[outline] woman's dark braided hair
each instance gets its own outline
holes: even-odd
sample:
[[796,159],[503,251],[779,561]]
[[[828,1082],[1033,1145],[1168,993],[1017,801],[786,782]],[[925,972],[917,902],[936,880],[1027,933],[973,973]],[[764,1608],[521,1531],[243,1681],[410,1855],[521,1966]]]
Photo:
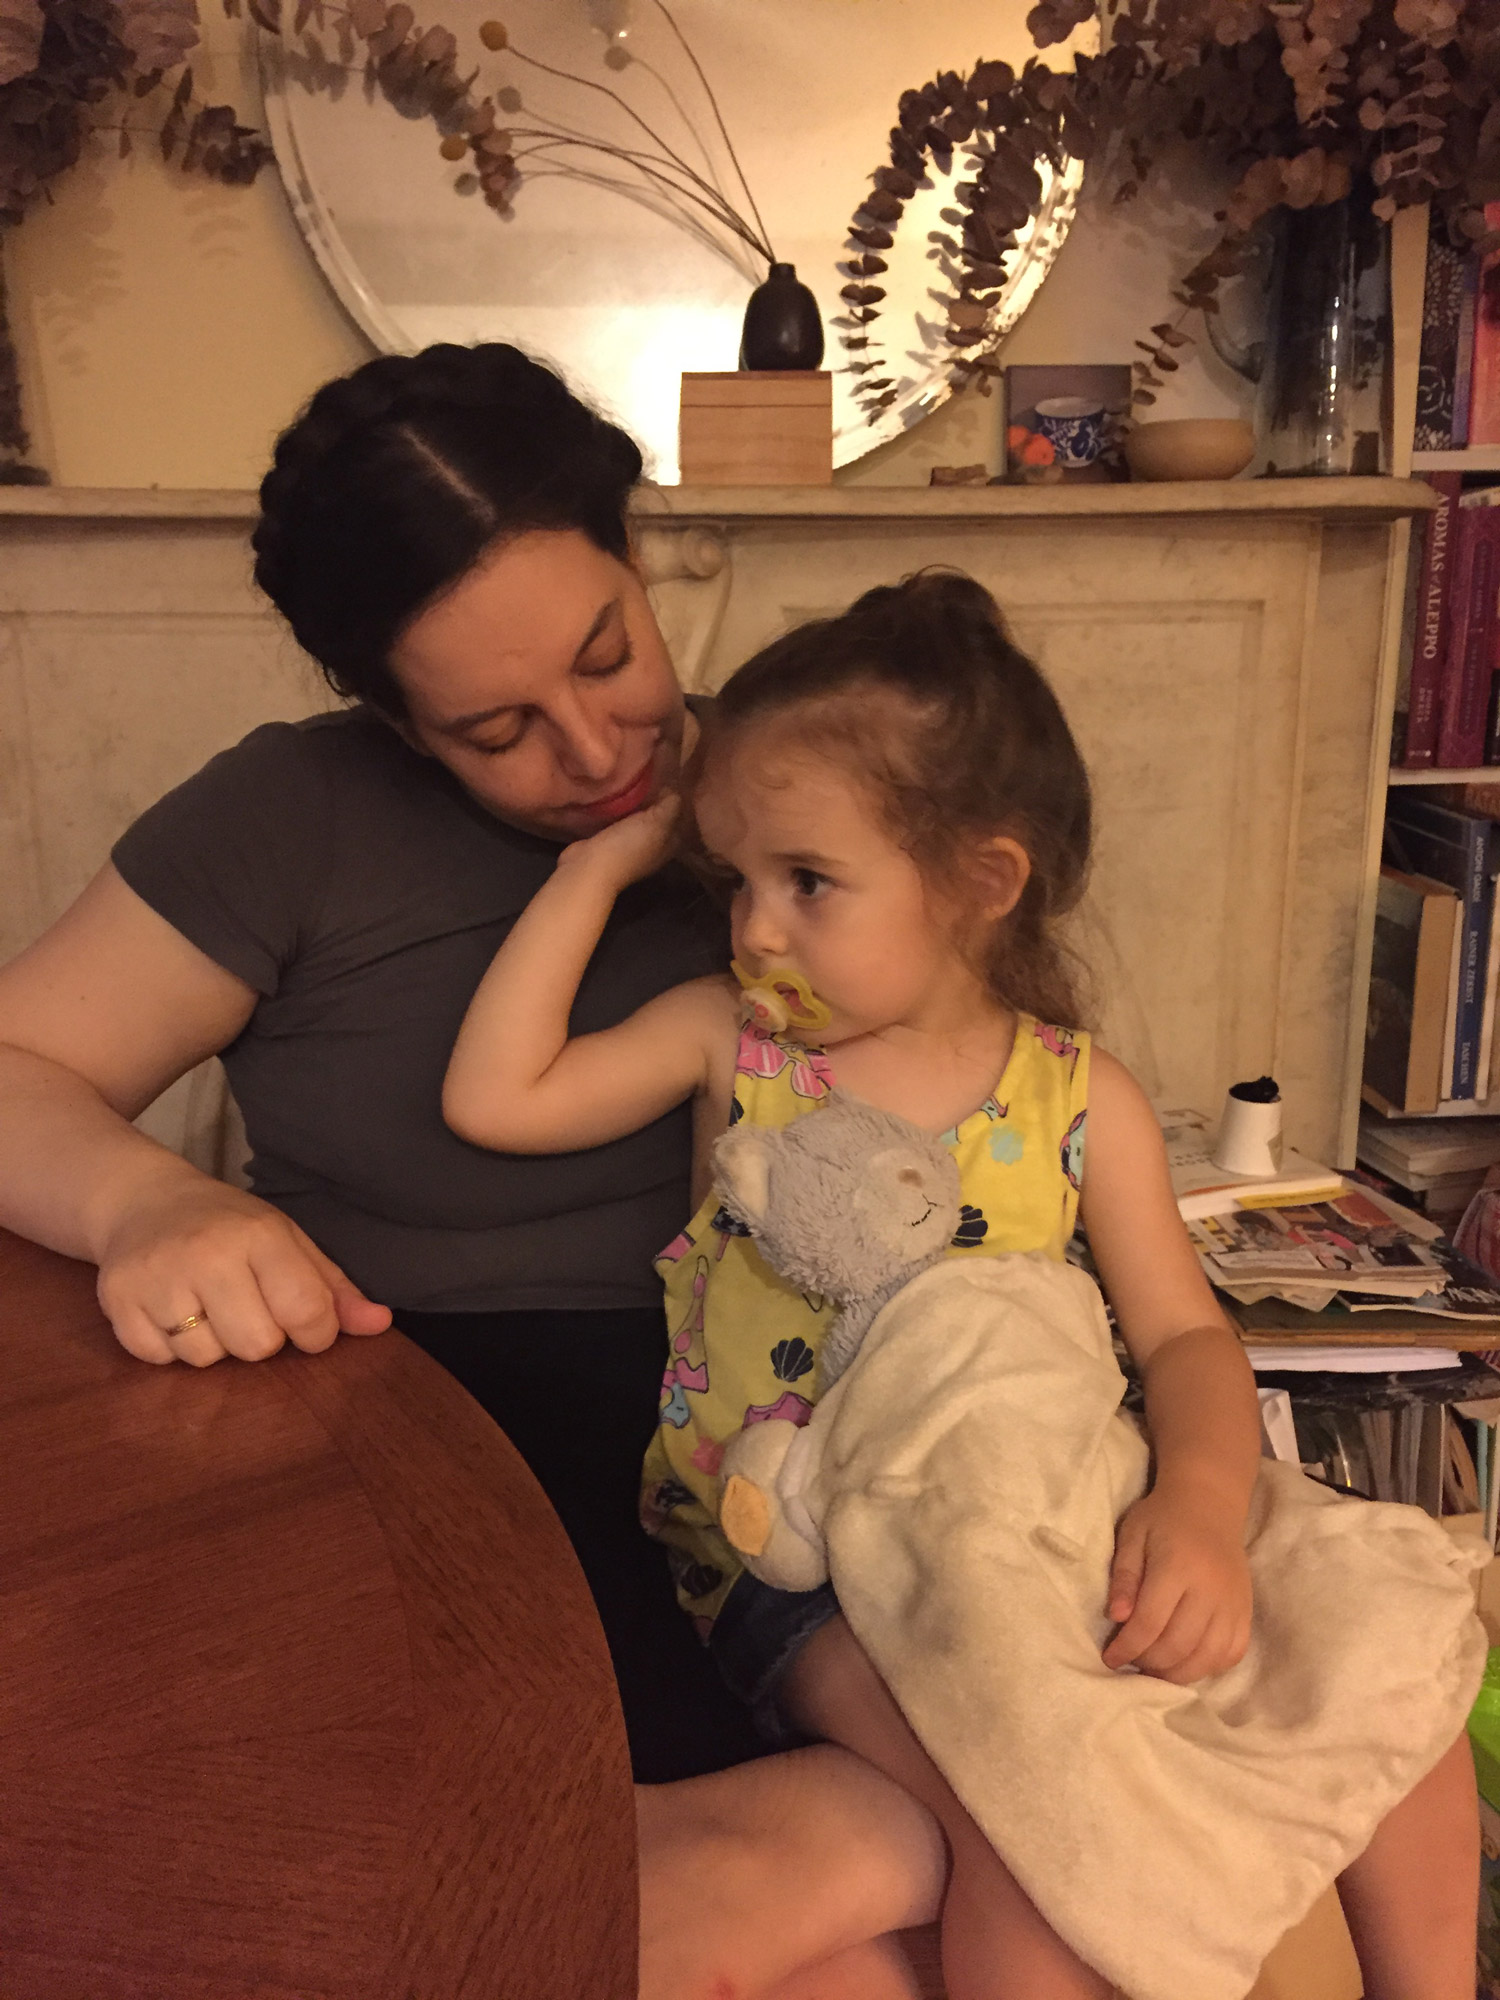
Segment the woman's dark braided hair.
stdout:
[[439,343],[413,356],[383,356],[322,387],[277,442],[272,469],[260,487],[261,514],[253,536],[255,578],[337,693],[401,718],[405,699],[388,662],[393,643],[417,614],[466,573],[494,543],[529,530],[578,530],[603,551],[624,559],[628,552],[626,505],[643,468],[640,450],[626,434],[580,401],[554,371],[508,344],[486,343],[470,347]]
[[994,598],[977,581],[955,570],[930,569],[866,592],[842,615],[797,627],[748,661],[722,686],[710,719],[704,765],[742,729],[780,724],[790,742],[843,760],[854,776],[871,787],[889,826],[937,891],[960,892],[985,838],[1008,834],[1026,848],[1031,875],[1015,910],[970,939],[974,963],[997,998],[1054,1025],[1082,1027],[1087,1004],[1079,993],[1079,966],[1057,932],[1058,921],[1076,906],[1085,885],[1091,852],[1092,812],[1089,777],[1060,705],[1038,666],[1013,642]]

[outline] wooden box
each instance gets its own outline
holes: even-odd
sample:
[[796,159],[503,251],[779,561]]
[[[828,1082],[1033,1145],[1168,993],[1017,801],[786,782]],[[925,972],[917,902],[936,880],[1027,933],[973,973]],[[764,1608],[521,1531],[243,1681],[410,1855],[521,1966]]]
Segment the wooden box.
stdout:
[[684,485],[730,486],[831,484],[832,474],[832,376],[826,371],[739,371],[731,373],[683,373],[681,385],[680,428],[680,479]]

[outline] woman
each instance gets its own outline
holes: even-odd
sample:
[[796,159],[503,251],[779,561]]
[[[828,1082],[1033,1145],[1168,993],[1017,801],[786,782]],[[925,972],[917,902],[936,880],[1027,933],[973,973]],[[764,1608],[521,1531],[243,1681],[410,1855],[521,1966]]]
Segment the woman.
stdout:
[[[349,709],[255,731],[142,816],[74,907],[0,975],[0,1223],[99,1267],[99,1299],[124,1347],[145,1362],[265,1358],[288,1340],[309,1352],[399,1322],[489,1409],[530,1462],[573,1540],[606,1626],[640,1782],[689,1781],[641,1793],[645,1996],[666,2000],[732,1976],[736,1993],[901,1995],[913,1990],[881,1933],[936,1909],[941,1846],[923,1811],[861,1761],[825,1745],[725,1771],[756,1752],[749,1729],[677,1612],[662,1559],[634,1518],[640,1461],[655,1419],[665,1341],[652,1257],[688,1212],[689,1129],[685,1113],[589,1154],[516,1161],[465,1146],[442,1124],[440,1083],[478,976],[566,843],[646,805],[673,779],[692,725],[630,555],[625,510],[642,461],[631,441],[578,402],[552,372],[503,345],[382,358],[325,387],[279,442],[254,539],[257,580]],[[576,1018],[601,1027],[727,956],[720,917],[681,871],[667,869],[624,899],[588,972]],[[175,1078],[212,1053],[223,1055],[252,1146],[252,1194],[207,1179],[127,1122]]]

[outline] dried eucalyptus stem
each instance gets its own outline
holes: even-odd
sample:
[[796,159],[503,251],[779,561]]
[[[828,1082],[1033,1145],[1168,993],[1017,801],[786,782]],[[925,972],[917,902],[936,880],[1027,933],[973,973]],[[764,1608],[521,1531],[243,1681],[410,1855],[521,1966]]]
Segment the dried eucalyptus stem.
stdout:
[[1005,64],[983,62],[965,75],[950,71],[901,97],[887,164],[878,169],[849,231],[846,343],[871,417],[893,401],[898,386],[880,364],[875,326],[885,293],[877,283],[906,205],[934,166],[947,173],[956,154],[970,171],[956,189],[944,249],[952,289],[947,305],[952,377],[985,385],[999,369],[989,328],[1023,226],[1039,194],[1038,163],[1057,166],[1065,155],[1106,163],[1116,177],[1115,199],[1131,200],[1170,148],[1190,147],[1215,167],[1237,174],[1216,242],[1173,293],[1181,310],[1137,343],[1135,406],[1149,406],[1189,336],[1183,322],[1217,310],[1219,284],[1240,268],[1249,234],[1276,207],[1300,209],[1343,199],[1363,174],[1374,180],[1374,212],[1387,223],[1401,207],[1431,202],[1436,224],[1487,249],[1500,243],[1484,221],[1484,203],[1500,199],[1500,0],[1099,0],[1039,0],[1026,23],[1037,47],[1045,50],[1102,14],[1106,47],[1057,72],[1033,57],[1018,74]]

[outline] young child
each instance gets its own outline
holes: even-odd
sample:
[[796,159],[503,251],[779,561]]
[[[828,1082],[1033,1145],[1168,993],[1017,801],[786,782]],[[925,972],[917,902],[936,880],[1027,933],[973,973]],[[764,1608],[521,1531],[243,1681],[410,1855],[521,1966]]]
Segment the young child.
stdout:
[[[693,809],[707,862],[730,882],[734,949],[742,981],[780,994],[793,1033],[741,1022],[744,998],[730,978],[706,978],[664,994],[614,1029],[569,1040],[569,1011],[616,894],[658,865],[672,838],[673,806],[665,803],[569,846],[485,974],[462,1028],[444,1091],[448,1121],[472,1142],[517,1153],[605,1143],[693,1100],[697,1138],[696,1218],[662,1257],[670,1327],[661,1427],[648,1455],[644,1515],[671,1552],[681,1600],[773,1740],[834,1739],[878,1765],[938,1815],[952,1853],[942,1949],[950,2000],[1095,2000],[1109,1991],[1029,1903],[927,1756],[841,1618],[833,1592],[779,1593],[745,1574],[717,1526],[718,1466],[727,1439],[760,1417],[806,1418],[830,1307],[783,1284],[712,1195],[708,1148],[738,1118],[778,1127],[809,1113],[836,1087],[942,1135],[959,1162],[965,1209],[950,1255],[1063,1254],[1079,1214],[1145,1390],[1155,1483],[1119,1523],[1104,1661],[1184,1683],[1222,1672],[1245,1652],[1252,1610],[1242,1531],[1260,1452],[1254,1381],[1180,1226],[1155,1116],[1131,1077],[1084,1034],[1056,924],[1081,894],[1092,823],[1087,776],[1061,711],[1040,672],[1013,644],[988,593],[958,574],[928,573],[866,594],[843,616],[795,630],[744,666],[723,688],[694,770]],[[1458,2000],[1472,1990],[1476,1852],[1472,1777],[1463,1740],[1391,1815],[1341,1883],[1369,2000]]]

